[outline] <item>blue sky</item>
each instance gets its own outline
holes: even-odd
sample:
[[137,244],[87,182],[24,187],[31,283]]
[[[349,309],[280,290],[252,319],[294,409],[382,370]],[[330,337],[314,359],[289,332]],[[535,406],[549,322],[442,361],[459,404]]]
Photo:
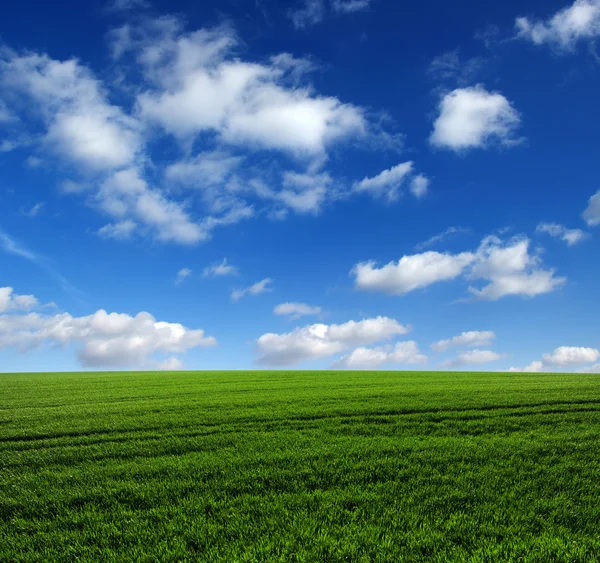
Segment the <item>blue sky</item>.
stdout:
[[189,2],[118,0],[114,2],[11,3],[1,8],[0,59],[0,371],[30,371],[96,369],[205,369],[298,368],[600,371],[598,319],[600,191],[598,178],[600,103],[600,0],[477,2],[424,2],[410,6],[388,0],[240,0]]

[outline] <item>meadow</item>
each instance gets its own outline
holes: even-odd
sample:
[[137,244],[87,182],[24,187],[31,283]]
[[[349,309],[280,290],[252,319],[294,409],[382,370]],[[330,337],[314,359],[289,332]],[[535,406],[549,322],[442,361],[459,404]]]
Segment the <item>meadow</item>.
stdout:
[[0,374],[0,562],[317,562],[556,562],[600,562],[600,376],[596,374],[252,371],[236,372]]

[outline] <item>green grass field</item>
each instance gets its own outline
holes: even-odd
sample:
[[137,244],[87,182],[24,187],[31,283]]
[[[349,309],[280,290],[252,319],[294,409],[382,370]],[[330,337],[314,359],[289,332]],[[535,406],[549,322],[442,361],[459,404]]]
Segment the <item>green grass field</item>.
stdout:
[[374,372],[288,372],[8,374],[0,374],[0,561],[109,561],[304,562],[600,562],[600,379],[598,375]]

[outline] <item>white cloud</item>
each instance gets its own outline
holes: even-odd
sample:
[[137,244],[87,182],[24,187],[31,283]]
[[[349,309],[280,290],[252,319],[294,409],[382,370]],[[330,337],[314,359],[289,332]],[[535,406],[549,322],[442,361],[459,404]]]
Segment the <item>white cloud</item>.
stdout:
[[292,303],[288,302],[277,305],[274,309],[274,314],[282,316],[289,316],[293,319],[299,318],[302,316],[319,316],[322,312],[321,307],[312,306],[302,303]]
[[246,288],[240,290],[236,290],[232,291],[231,296],[231,301],[236,302],[242,298],[247,295],[252,295],[254,296],[273,291],[272,287],[270,287],[273,281],[271,278],[266,278]]
[[422,174],[420,174],[412,178],[410,190],[415,197],[419,199],[424,197],[427,195],[430,181],[427,177]]
[[4,56],[0,63],[0,83],[3,88],[13,92],[17,92],[34,102],[31,107],[39,112],[47,128],[44,140],[45,146],[84,168],[99,171],[118,168],[132,164],[141,150],[142,146],[138,122],[123,112],[120,108],[109,103],[102,87],[89,70],[74,59],[59,62],[47,56],[31,53],[21,55],[4,49]]
[[456,279],[475,259],[475,254],[467,252],[455,255],[430,251],[410,256],[404,256],[397,262],[391,262],[378,269],[373,261],[360,263],[351,271],[355,276],[355,286],[359,289],[382,292],[394,295],[401,295],[417,289],[426,287],[438,282]]
[[600,363],[598,363],[586,368],[585,368],[582,370],[580,370],[584,373],[600,373]]
[[192,270],[188,268],[182,268],[177,274],[176,281],[175,279],[175,284],[178,285],[180,284],[187,278],[192,274]]
[[553,237],[561,239],[570,246],[574,245],[588,237],[588,234],[580,229],[569,229],[562,225],[555,223],[539,223],[536,229],[536,232],[545,233]]
[[417,364],[427,362],[428,358],[420,353],[416,342],[412,341],[399,342],[393,347],[387,346],[374,348],[358,347],[349,354],[339,359],[332,367],[335,369],[374,369],[379,367],[384,364]]
[[137,224],[133,221],[128,219],[123,221],[108,224],[100,228],[97,233],[102,238],[120,240],[126,240],[130,238],[137,227]]
[[561,346],[557,348],[550,354],[546,354],[542,356],[543,363],[551,365],[563,367],[573,365],[595,362],[600,358],[600,350],[594,348]]
[[562,9],[546,20],[533,20],[527,17],[518,17],[515,23],[519,37],[530,41],[537,45],[549,44],[562,50],[572,50],[578,41],[584,39],[592,39],[600,37],[600,0],[576,0],[572,5]]
[[457,336],[431,344],[432,351],[441,352],[457,346],[466,346],[473,347],[490,345],[497,335],[492,331],[467,331],[469,332],[464,332]]
[[[26,352],[45,344],[62,347],[72,345],[79,346],[77,356],[84,367],[144,367],[152,364],[154,353],[171,353],[180,354],[197,347],[207,347],[216,345],[215,337],[206,336],[203,330],[190,330],[180,324],[156,321],[153,316],[145,312],[140,313],[133,317],[127,314],[108,313],[102,309],[91,315],[76,318],[66,313],[51,315],[42,315],[35,313],[16,315],[0,315],[0,349],[13,348]],[[175,366],[171,358],[169,366]]]
[[566,283],[566,278],[555,276],[555,271],[543,269],[540,258],[529,253],[529,240],[525,238],[514,238],[505,243],[496,236],[485,237],[476,252],[466,252],[455,254],[427,251],[420,254],[404,256],[397,262],[391,262],[379,269],[373,261],[359,263],[351,272],[355,278],[355,288],[381,292],[393,295],[401,295],[417,289],[425,288],[435,283],[457,279],[462,276],[472,280],[484,280],[488,282],[483,288],[469,287],[469,291],[474,298],[488,300],[495,300],[508,295],[534,296],[553,291]]
[[[560,346],[551,353],[542,355],[542,361],[535,361],[523,368],[511,367],[509,371],[514,372],[531,372],[552,371],[552,368],[566,368],[583,364],[596,362],[600,357],[600,350],[588,347],[580,347]],[[594,372],[596,365],[579,370],[585,372]]]
[[227,152],[220,150],[216,151],[204,152],[191,158],[177,162],[168,166],[165,171],[165,175],[167,179],[180,183],[199,190],[206,190],[212,187],[220,185],[228,179],[232,173],[243,161],[243,157],[238,156],[234,156]]
[[583,214],[583,218],[589,226],[596,226],[600,225],[600,189],[597,193],[590,197],[588,205],[586,209]]
[[32,295],[21,295],[15,294],[12,287],[0,287],[0,313],[3,313],[7,311],[29,311],[37,307],[39,304],[38,300]]
[[362,109],[342,102],[336,98],[316,95],[311,88],[297,86],[294,82],[307,66],[305,62],[287,57],[273,57],[269,64],[249,63],[234,57],[232,52],[239,40],[230,28],[224,27],[185,34],[180,32],[178,22],[167,28],[163,27],[158,37],[144,37],[139,44],[141,51],[138,58],[144,64],[147,78],[156,86],[138,95],[138,105],[141,116],[160,125],[167,131],[183,139],[192,138],[200,134],[214,133],[224,142],[231,145],[279,150],[300,156],[322,158],[330,144],[351,137],[364,136],[367,126]]
[[360,11],[363,11],[368,9],[373,0],[332,0],[332,7],[335,12],[344,13],[352,13]]
[[456,367],[493,362],[502,358],[505,356],[489,350],[477,350],[479,349],[465,352],[460,354],[454,359],[441,363],[442,367]]
[[257,347],[259,354],[258,363],[273,366],[281,366],[294,364],[307,360],[330,356],[353,346],[365,345],[388,339],[398,335],[407,333],[410,329],[389,318],[382,317],[357,321],[352,321],[339,325],[316,324],[296,329],[290,333],[280,334],[269,333],[260,337],[257,342]]
[[484,239],[477,252],[477,258],[470,272],[470,278],[487,280],[489,283],[481,289],[470,287],[469,291],[478,299],[495,300],[508,295],[518,295],[531,297],[551,292],[557,289],[566,283],[566,277],[555,277],[555,271],[542,269],[540,258],[529,253],[530,240],[523,238],[515,238],[504,244],[498,237],[492,236]]
[[539,361],[533,361],[528,365],[522,368],[514,367],[509,368],[509,372],[526,372],[530,373],[539,372],[543,371],[544,367],[543,362]]
[[385,197],[389,201],[395,201],[398,197],[398,192],[404,181],[411,173],[413,169],[413,161],[408,161],[395,166],[382,172],[373,178],[366,177],[361,181],[355,183],[352,189],[356,192],[367,192],[376,196]]
[[192,244],[210,238],[210,229],[204,225],[195,223],[184,209],[182,205],[177,202],[169,200],[157,189],[152,189],[140,175],[138,169],[130,168],[116,172],[102,183],[96,195],[96,200],[100,208],[108,214],[119,220],[119,225],[108,226],[100,233],[104,236],[121,237],[129,236],[135,228],[134,223],[139,222],[159,240],[176,242],[182,244]]
[[210,276],[219,277],[237,275],[239,270],[234,266],[227,263],[227,258],[224,258],[223,261],[204,268],[203,273],[203,277],[212,277]]
[[430,137],[430,142],[435,146],[446,148],[456,151],[461,151],[474,148],[484,148],[492,142],[498,142],[502,144],[511,144],[516,142],[515,133],[520,123],[520,116],[510,103],[502,94],[485,90],[482,86],[456,89],[446,94],[439,103],[439,115],[434,124],[434,130]]
[[185,369],[183,363],[179,358],[173,357],[168,358],[168,359],[158,363],[157,368],[158,370],[171,371],[177,371]]

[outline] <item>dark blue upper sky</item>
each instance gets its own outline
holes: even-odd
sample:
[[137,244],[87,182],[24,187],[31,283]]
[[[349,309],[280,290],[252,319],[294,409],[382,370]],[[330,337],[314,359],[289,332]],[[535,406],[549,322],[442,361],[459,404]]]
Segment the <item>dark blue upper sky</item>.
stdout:
[[23,2],[0,7],[0,370],[18,370],[186,367],[192,369],[271,367],[419,368],[569,370],[599,368],[597,303],[600,278],[595,228],[600,222],[598,167],[600,148],[600,1],[421,2],[410,7],[390,0],[222,0],[218,2]]

